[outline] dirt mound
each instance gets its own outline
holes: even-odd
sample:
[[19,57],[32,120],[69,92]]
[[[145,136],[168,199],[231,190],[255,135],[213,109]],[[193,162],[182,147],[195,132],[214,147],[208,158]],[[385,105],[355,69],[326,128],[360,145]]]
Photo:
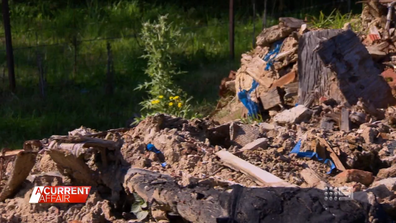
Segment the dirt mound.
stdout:
[[[329,166],[315,159],[298,158],[289,154],[300,134],[301,126],[294,130],[277,125],[271,131],[264,130],[259,126],[235,122],[218,126],[207,120],[195,120],[189,121],[164,115],[158,115],[147,119],[132,129],[111,130],[107,132],[92,133],[64,136],[55,136],[41,141],[43,146],[36,158],[36,162],[29,175],[20,185],[16,185],[15,194],[8,196],[0,206],[2,222],[30,222],[35,221],[68,222],[75,220],[83,222],[128,222],[141,216],[132,209],[138,195],[148,202],[148,206],[143,211],[151,212],[144,221],[167,221],[176,222],[184,219],[193,222],[227,222],[232,219],[236,222],[245,222],[249,219],[265,222],[275,219],[286,221],[294,219],[297,214],[311,210],[309,215],[302,215],[298,222],[321,220],[339,221],[341,218],[348,222],[387,218],[381,211],[381,206],[376,202],[374,193],[364,191],[365,186],[359,182],[362,197],[353,201],[331,202],[325,200],[323,185],[328,185],[336,179],[335,173],[327,174]],[[92,189],[86,204],[28,204],[33,187],[42,185],[91,185]],[[224,164],[230,162],[218,154],[222,150],[259,167],[268,173],[268,182],[259,179],[241,169],[233,169]],[[271,187],[261,187],[270,184],[271,175],[287,182],[290,186],[284,188],[280,182],[274,182]],[[147,144],[153,144],[163,156],[148,150]],[[306,175],[308,170],[324,183],[312,182],[312,177]],[[253,149],[250,142],[258,140],[262,142]],[[212,143],[221,141],[229,147],[223,147]],[[310,140],[315,135],[311,135],[305,140]],[[325,138],[332,139],[328,134]]]

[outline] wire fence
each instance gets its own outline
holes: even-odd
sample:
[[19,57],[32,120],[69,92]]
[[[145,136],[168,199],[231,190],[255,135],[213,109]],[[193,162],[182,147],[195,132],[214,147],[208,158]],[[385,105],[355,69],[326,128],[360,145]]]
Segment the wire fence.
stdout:
[[[142,65],[139,58],[143,53],[142,44],[137,31],[132,29],[119,35],[101,35],[85,38],[75,31],[76,35],[74,38],[59,37],[57,30],[62,29],[73,30],[73,27],[56,27],[51,26],[38,29],[30,29],[13,31],[13,36],[19,36],[13,42],[16,78],[17,84],[25,82],[30,83],[48,83],[78,78],[82,82],[86,81],[96,85],[107,81],[107,66],[113,66],[115,71],[114,79],[122,82],[122,78],[126,75],[139,76],[142,72]],[[229,52],[228,21],[219,21],[214,24],[204,24],[188,27],[181,27],[183,39],[180,47],[184,50],[183,54],[190,57],[189,59],[208,57],[227,57]],[[255,37],[261,30],[253,27],[261,27],[261,16],[257,14],[249,20],[235,20],[235,49],[236,55],[251,49]],[[6,54],[4,37],[4,33],[0,33],[0,38],[3,42],[0,52],[0,89],[7,89],[6,60]],[[334,1],[321,4],[282,12],[282,14],[304,13],[311,10],[334,4]],[[84,26],[99,26],[103,23],[89,23]],[[280,13],[268,14],[275,19]],[[349,0],[340,0],[335,3],[345,3]],[[111,44],[110,53],[107,44]],[[114,58],[107,58],[110,54]],[[48,34],[53,31],[54,35]]]

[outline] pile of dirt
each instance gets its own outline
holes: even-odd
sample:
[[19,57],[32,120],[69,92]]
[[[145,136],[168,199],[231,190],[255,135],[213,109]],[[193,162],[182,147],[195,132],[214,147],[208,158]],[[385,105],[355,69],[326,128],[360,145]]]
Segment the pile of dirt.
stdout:
[[[326,133],[314,127],[307,131],[307,126],[296,125],[288,127],[266,124],[256,125],[234,122],[218,126],[213,121],[196,119],[189,121],[165,115],[157,115],[146,119],[132,129],[123,129],[98,132],[82,127],[71,132],[66,136],[54,136],[40,141],[41,146],[28,152],[29,143],[25,143],[25,150],[21,151],[11,163],[16,170],[16,162],[24,157],[20,153],[35,154],[34,165],[25,180],[11,186],[9,195],[0,204],[1,222],[29,222],[34,221],[69,222],[76,220],[83,222],[132,222],[142,215],[132,212],[132,207],[136,200],[136,194],[149,203],[144,221],[181,222],[187,220],[191,222],[219,222],[232,220],[236,222],[245,222],[255,219],[265,222],[275,219],[286,221],[295,218],[296,214],[311,210],[310,215],[302,215],[298,222],[325,220],[338,221],[343,218],[348,222],[370,219],[387,220],[387,215],[382,212],[383,208],[376,200],[377,191],[384,193],[381,177],[376,176],[367,184],[367,177],[361,178],[352,176],[344,177],[335,170],[328,174],[329,166],[316,159],[300,158],[289,154],[301,135],[306,135],[304,142],[313,141],[319,136],[328,142],[340,157],[346,156],[354,160],[342,159],[342,166],[365,169],[378,174],[392,163],[385,164],[390,154],[381,153],[383,159],[371,148],[378,144],[380,139],[374,138],[375,142],[368,144],[364,141],[364,132],[356,130],[348,134]],[[86,204],[28,204],[34,186],[45,186],[47,185],[88,185],[93,187]],[[325,201],[324,186],[350,185],[356,188],[354,201]],[[259,178],[260,172],[249,173],[248,168],[240,167],[238,158],[258,167],[269,175],[264,180]],[[13,172],[6,172],[4,180],[15,182]],[[151,152],[147,149],[150,143],[162,153]],[[388,196],[382,198],[386,204],[392,204],[393,200]],[[392,150],[390,141],[380,141],[388,146],[387,151]],[[232,159],[228,160],[221,152],[231,153]],[[380,131],[382,124],[368,127]],[[302,150],[314,143],[302,143]],[[393,136],[393,128],[389,127],[388,134]],[[357,172],[349,175],[361,174],[358,169],[350,169]],[[388,172],[386,178],[394,182]],[[389,206],[384,210],[388,211],[394,206]],[[365,146],[359,152],[358,146]],[[270,182],[277,177],[278,181]]]

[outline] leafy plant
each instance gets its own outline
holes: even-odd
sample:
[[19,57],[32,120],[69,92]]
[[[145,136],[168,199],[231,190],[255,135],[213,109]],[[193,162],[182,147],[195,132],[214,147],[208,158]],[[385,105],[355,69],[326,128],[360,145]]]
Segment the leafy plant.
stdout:
[[241,122],[245,124],[255,124],[262,123],[264,121],[261,115],[259,114],[258,114],[254,117],[255,116],[251,117],[249,116],[246,118],[241,118]]
[[147,202],[143,199],[138,195],[138,194],[134,193],[133,194],[135,200],[133,204],[132,203],[131,211],[137,218],[140,222],[141,221],[147,218],[149,211],[147,210],[148,206]]
[[137,90],[147,89],[149,97],[141,102],[142,108],[147,113],[165,113],[185,118],[188,114],[190,109],[189,101],[193,98],[188,98],[187,94],[178,86],[175,83],[173,79],[176,75],[185,74],[186,72],[177,69],[171,52],[178,47],[178,40],[181,38],[180,29],[175,28],[166,22],[167,15],[164,16],[159,16],[158,21],[153,23],[147,22],[143,24],[141,38],[143,41],[145,53],[142,57],[148,60],[148,64],[145,73],[150,79],[137,87]]
[[[315,16],[311,18],[311,25],[316,28],[324,29],[326,28],[339,29],[343,28],[344,24],[348,22],[351,22],[354,18],[354,17],[351,12],[349,13],[343,14],[338,10],[334,9],[327,17],[321,10],[318,17],[315,17]],[[352,26],[355,26],[358,25],[353,23]],[[358,27],[354,27],[352,28],[356,28]]]

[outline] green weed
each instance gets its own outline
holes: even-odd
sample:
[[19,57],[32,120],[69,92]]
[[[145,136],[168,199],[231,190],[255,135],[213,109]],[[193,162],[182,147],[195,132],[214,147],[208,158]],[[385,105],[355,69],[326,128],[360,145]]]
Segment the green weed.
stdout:
[[326,15],[321,11],[318,17],[313,16],[310,21],[311,25],[316,28],[324,29],[328,28],[335,29],[339,29],[343,28],[344,24],[348,22],[350,22],[353,30],[355,31],[359,31],[361,27],[360,28],[360,23],[356,22],[357,20],[357,16],[352,14],[351,12],[349,13],[343,14],[339,11],[334,9],[330,14],[326,16]]

